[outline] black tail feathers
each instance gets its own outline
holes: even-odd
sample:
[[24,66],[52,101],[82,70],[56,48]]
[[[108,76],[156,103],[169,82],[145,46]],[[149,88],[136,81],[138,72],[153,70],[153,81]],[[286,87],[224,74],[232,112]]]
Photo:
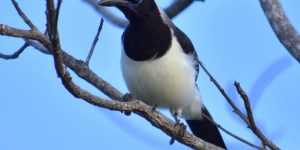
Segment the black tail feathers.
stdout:
[[[217,127],[212,123],[208,120],[203,117],[202,120],[186,120],[190,128],[194,135],[206,141],[222,148],[227,149],[222,137]],[[204,106],[203,111],[204,114],[212,119],[212,118],[207,109]]]

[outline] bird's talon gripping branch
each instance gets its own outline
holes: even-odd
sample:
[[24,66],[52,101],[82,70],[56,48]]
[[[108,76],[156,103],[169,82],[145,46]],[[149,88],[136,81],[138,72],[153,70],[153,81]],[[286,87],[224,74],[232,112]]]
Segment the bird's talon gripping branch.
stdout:
[[176,138],[180,138],[183,137],[186,131],[186,127],[187,128],[183,123],[180,123],[179,118],[178,120],[177,118],[178,122],[176,121],[174,128],[175,127],[178,125],[179,127],[178,131],[175,137],[172,137],[170,141],[169,142],[170,145],[174,144],[174,143],[176,139]]
[[122,101],[128,102],[133,100],[134,98],[134,97],[131,93],[127,93],[122,96]]
[[[134,97],[131,93],[127,93],[122,96],[122,101],[128,102],[133,100],[134,98]],[[124,113],[126,116],[130,116],[131,114],[131,112],[129,111],[124,111]]]
[[156,109],[158,105],[159,104],[155,104],[152,108],[152,112],[154,112]]

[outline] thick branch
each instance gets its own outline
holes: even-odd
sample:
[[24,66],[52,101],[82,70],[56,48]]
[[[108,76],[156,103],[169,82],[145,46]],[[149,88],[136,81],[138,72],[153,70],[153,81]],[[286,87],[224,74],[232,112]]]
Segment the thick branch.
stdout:
[[293,27],[285,13],[279,1],[277,0],[260,0],[260,3],[263,10],[272,28],[276,35],[279,40],[294,58],[300,63],[300,37],[298,33],[294,27]]

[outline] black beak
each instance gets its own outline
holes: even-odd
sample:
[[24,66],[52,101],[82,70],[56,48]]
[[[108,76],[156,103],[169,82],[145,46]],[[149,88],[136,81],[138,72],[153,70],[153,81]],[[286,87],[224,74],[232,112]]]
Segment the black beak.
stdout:
[[98,5],[105,6],[125,6],[129,4],[130,2],[127,0],[102,0],[98,2]]

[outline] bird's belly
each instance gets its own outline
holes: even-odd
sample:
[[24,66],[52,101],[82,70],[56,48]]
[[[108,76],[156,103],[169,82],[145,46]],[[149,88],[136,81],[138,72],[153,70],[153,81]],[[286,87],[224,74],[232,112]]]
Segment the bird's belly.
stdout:
[[157,105],[160,107],[164,107],[176,109],[180,109],[185,107],[193,100],[196,88],[195,83],[195,71],[192,64],[192,60],[186,55],[178,49],[179,50],[169,50],[166,55],[161,57],[161,58],[144,61],[135,61],[126,56],[125,52],[122,53],[121,63],[123,76],[126,83],[127,87],[132,94],[138,98],[151,105]]

